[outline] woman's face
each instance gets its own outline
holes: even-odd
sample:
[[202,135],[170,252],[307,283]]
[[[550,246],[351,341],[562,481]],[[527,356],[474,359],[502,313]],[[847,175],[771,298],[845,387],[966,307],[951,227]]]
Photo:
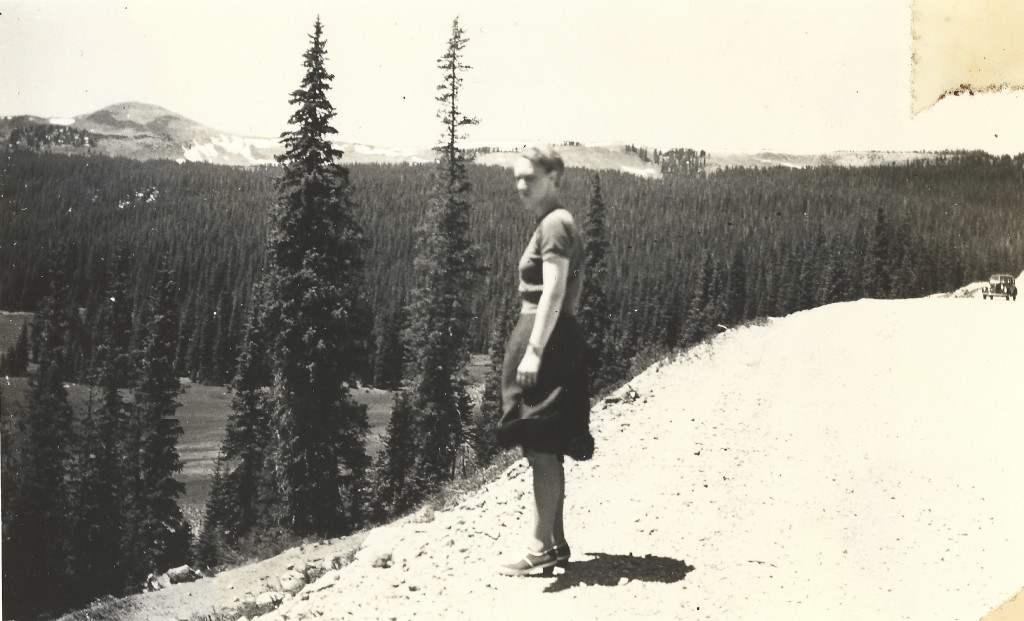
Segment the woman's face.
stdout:
[[521,156],[514,165],[514,172],[517,190],[521,199],[526,207],[532,210],[545,207],[554,203],[557,192],[556,175],[554,171],[546,172],[527,158]]

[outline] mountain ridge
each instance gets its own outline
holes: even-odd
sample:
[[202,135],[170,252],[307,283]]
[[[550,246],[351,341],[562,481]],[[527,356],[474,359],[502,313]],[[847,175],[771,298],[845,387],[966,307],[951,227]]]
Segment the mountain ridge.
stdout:
[[222,133],[160,106],[138,102],[126,102],[108,106],[96,111],[75,117],[73,121],[76,126],[96,133],[132,135],[138,133],[152,133],[161,134],[171,137],[188,138],[187,132],[199,132]]
[[[23,131],[35,127],[58,126],[88,132],[99,140],[93,145],[72,145],[58,140],[47,145],[46,149],[73,154],[98,154],[142,160],[168,159],[180,162],[203,162],[234,166],[276,165],[275,157],[283,152],[279,137],[244,136],[215,129],[155,104],[136,102],[122,102],[68,119],[24,115],[0,117],[0,139],[5,147],[16,127]],[[768,151],[736,151],[719,150],[706,152],[706,170],[711,171],[726,167],[760,167],[781,166],[799,168],[824,165],[861,166],[881,165],[934,158],[936,154],[929,152],[842,151],[816,154],[796,154]],[[650,178],[661,178],[661,166],[638,153],[637,149],[624,143],[568,144],[559,146],[568,166],[599,170],[613,170]],[[340,141],[335,144],[345,153],[344,160],[349,163],[425,163],[434,161],[432,146],[387,147]],[[477,163],[510,167],[519,146],[510,143],[477,148]]]

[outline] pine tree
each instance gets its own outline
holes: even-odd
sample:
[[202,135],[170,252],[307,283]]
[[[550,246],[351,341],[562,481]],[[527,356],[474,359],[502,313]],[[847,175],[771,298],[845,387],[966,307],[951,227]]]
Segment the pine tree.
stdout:
[[708,303],[705,309],[705,317],[707,334],[713,334],[718,330],[724,320],[727,311],[726,284],[726,277],[724,265],[716,261],[713,266],[713,271],[709,291]]
[[875,222],[867,257],[865,279],[865,295],[869,297],[886,298],[891,297],[893,278],[898,265],[898,260],[895,247],[896,243],[895,232],[883,208],[879,207],[876,213]]
[[815,293],[821,284],[821,271],[822,261],[817,248],[804,248],[800,267],[797,294],[797,310],[805,310],[815,307]]
[[936,261],[937,281],[936,291],[953,291],[965,283],[964,270],[961,251],[958,246],[955,232],[951,230],[945,239],[939,240],[938,257]]
[[196,356],[198,364],[196,375],[199,382],[206,384],[215,385],[219,383],[216,373],[214,358],[215,342],[219,324],[217,313],[217,307],[213,305],[211,301],[204,301],[199,315],[201,328],[199,337],[196,341]]
[[212,365],[210,381],[217,385],[223,385],[231,381],[234,374],[234,336],[231,331],[232,318],[234,305],[232,294],[224,288],[221,293],[216,312],[215,331],[212,350]]
[[702,262],[698,269],[694,282],[694,293],[687,313],[683,335],[684,346],[689,346],[697,343],[710,334],[712,329],[711,316],[713,301],[712,283],[716,272],[714,257],[706,250]]
[[823,305],[852,299],[849,287],[849,281],[844,258],[839,252],[837,248],[832,247],[827,254],[825,260],[823,277],[817,291],[815,300],[818,305]]
[[777,292],[774,313],[779,316],[784,316],[800,310],[801,287],[800,282],[800,261],[799,252],[796,247],[789,247],[783,253],[783,260],[779,272],[780,280]]
[[93,359],[89,408],[82,418],[77,447],[77,469],[73,478],[74,500],[74,571],[81,600],[123,591],[126,581],[121,562],[121,543],[126,533],[125,522],[127,515],[124,510],[126,495],[124,481],[128,478],[125,469],[127,419],[129,408],[119,390],[131,382],[129,346],[132,327],[132,303],[128,289],[129,274],[127,252],[119,251],[113,259],[114,274],[105,292],[104,303],[99,310],[99,339]]
[[604,361],[602,383],[597,389],[606,389],[614,386],[627,378],[633,359],[637,353],[637,347],[635,339],[628,332],[628,328],[624,328],[617,331],[609,330],[608,337],[603,345],[602,356]]
[[277,158],[284,171],[278,187],[279,201],[273,214],[268,261],[271,275],[270,306],[277,325],[272,371],[274,380],[271,394],[274,428],[279,441],[274,456],[282,474],[284,525],[298,535],[347,533],[360,524],[361,492],[368,463],[364,439],[368,429],[366,410],[351,399],[349,385],[365,367],[369,321],[362,290],[364,235],[355,218],[347,169],[337,162],[343,154],[332,145],[334,110],[326,96],[334,76],[327,71],[322,25],[318,17],[304,58],[305,76],[289,100],[296,108],[289,121],[296,129],[281,134],[286,152]]
[[12,448],[17,444],[12,439],[12,432],[15,425],[5,412],[0,412],[0,466],[0,524],[2,524],[2,544],[0,548],[2,555],[2,571],[3,587],[10,607],[12,594],[20,591],[21,605],[25,610],[24,600],[27,595],[24,588],[24,583],[19,582],[11,568],[27,553],[23,546],[12,548],[12,537],[16,536],[20,537],[20,531],[14,525],[21,521],[19,504],[20,480],[17,472],[19,460],[15,458]]
[[[101,327],[96,348],[96,357],[93,361],[93,381],[104,380],[111,388],[126,388],[133,384],[133,370],[131,349],[135,303],[132,293],[131,271],[132,267],[130,253],[124,246],[115,252],[112,262],[113,273],[107,288],[104,302],[99,313]],[[105,375],[97,372],[102,371]]]
[[[410,356],[408,393],[401,402],[412,410],[412,428],[416,441],[411,474],[406,472],[402,493],[408,495],[403,502],[412,502],[452,478],[465,441],[465,427],[472,413],[465,372],[469,359],[469,344],[473,295],[481,272],[477,250],[469,239],[470,187],[467,169],[471,156],[458,146],[464,128],[478,121],[464,115],[458,107],[463,72],[470,68],[462,59],[466,38],[456,18],[446,52],[437,62],[443,76],[436,99],[441,105],[438,115],[442,119],[443,130],[440,144],[434,149],[437,154],[432,191],[426,218],[419,230],[418,254],[415,261],[416,288],[413,292],[409,311],[410,325],[406,333],[406,346]],[[385,471],[396,472],[397,468],[389,467]]]
[[185,362],[185,368],[188,372],[188,376],[194,381],[203,381],[203,353],[206,348],[204,337],[207,332],[206,327],[208,320],[204,305],[197,303],[196,312],[191,336],[188,340],[188,344]]
[[260,525],[266,526],[270,521],[262,507],[279,505],[267,468],[273,450],[271,422],[268,409],[267,388],[271,383],[271,372],[265,356],[270,340],[264,329],[264,289],[259,285],[255,291],[237,365],[237,370],[233,383],[232,413],[228,419],[222,450],[223,462],[222,483],[211,492],[211,502],[226,508],[217,516],[207,516],[207,528],[217,527],[225,543],[231,545]]
[[916,297],[922,293],[919,283],[917,275],[913,267],[914,261],[905,255],[901,260],[898,268],[893,277],[892,289],[893,293],[893,297],[907,298]]
[[122,505],[120,496],[121,464],[117,443],[117,421],[108,416],[109,410],[95,399],[96,390],[91,388],[88,404],[78,422],[77,441],[73,449],[73,465],[69,478],[72,511],[69,516],[71,539],[69,558],[74,581],[74,601],[86,601],[94,597],[119,591],[124,582],[119,573]]
[[396,396],[383,442],[384,446],[374,465],[374,519],[379,521],[391,516],[399,515],[411,509],[422,496],[415,491],[420,488],[414,470],[417,461],[416,428],[416,414],[411,403],[411,392],[401,391]]
[[727,325],[735,325],[745,320],[747,274],[744,253],[741,248],[737,248],[734,252],[732,259],[729,265],[726,287],[726,310],[724,320]]
[[29,352],[29,336],[30,329],[27,321],[23,323],[13,351],[13,360],[9,361],[11,365],[11,374],[19,373],[22,377],[28,374]]
[[667,341],[668,314],[671,296],[665,281],[655,283],[645,278],[644,293],[640,298],[644,301],[639,308],[642,315],[641,323],[643,327],[640,340],[643,349],[659,348]]
[[0,376],[21,377],[27,375],[28,369],[28,325],[27,321],[22,327],[16,342],[2,357],[2,362],[0,362]]
[[229,508],[228,497],[224,490],[222,473],[223,469],[223,460],[220,455],[215,463],[215,467],[211,482],[211,490],[205,507],[203,525],[200,535],[196,543],[195,560],[201,567],[212,568],[220,564],[222,558],[223,532],[225,518]]
[[403,297],[395,307],[388,312],[379,315],[375,328],[375,351],[373,369],[373,387],[389,390],[396,390],[400,387],[403,374],[403,366],[406,357],[402,337],[406,322],[405,302]]
[[130,581],[138,583],[149,571],[162,570],[184,563],[188,558],[191,540],[190,528],[183,516],[176,499],[184,492],[184,485],[174,478],[183,468],[177,449],[177,442],[183,431],[174,415],[180,404],[176,399],[182,390],[174,368],[174,355],[178,325],[177,302],[175,298],[177,287],[168,268],[161,268],[158,273],[156,286],[151,294],[149,320],[142,352],[139,378],[133,390],[134,414],[138,431],[138,470],[134,478],[135,489],[133,494],[131,544],[127,550]]
[[19,477],[13,494],[4,489],[5,516],[3,535],[3,581],[5,614],[12,617],[30,616],[42,611],[58,609],[70,601],[70,570],[67,560],[70,554],[69,519],[72,509],[67,481],[70,463],[69,448],[74,445],[73,415],[66,388],[70,328],[75,311],[71,305],[65,250],[58,250],[50,258],[47,275],[48,290],[34,319],[33,337],[38,348],[38,367],[30,377],[25,410],[17,422],[19,427],[16,470]]
[[849,285],[850,299],[855,300],[864,297],[869,297],[873,294],[869,289],[869,279],[867,275],[868,255],[868,239],[863,224],[856,229],[852,242],[852,250],[849,257],[846,270],[849,276]]
[[194,347],[197,340],[197,330],[194,304],[190,301],[186,301],[183,305],[183,316],[180,323],[175,355],[175,369],[179,377],[188,377],[195,378],[195,374],[191,365],[195,351]]
[[609,244],[606,237],[606,210],[601,192],[600,175],[595,173],[593,177],[593,187],[584,228],[586,261],[583,284],[578,315],[581,326],[586,336],[588,349],[587,353],[592,393],[610,382],[604,363],[605,344],[607,340],[611,318],[611,309],[605,289],[605,281],[607,277],[607,257]]
[[665,345],[670,349],[679,347],[684,327],[684,318],[686,305],[679,282],[673,282],[670,286],[669,298],[667,298],[665,335]]

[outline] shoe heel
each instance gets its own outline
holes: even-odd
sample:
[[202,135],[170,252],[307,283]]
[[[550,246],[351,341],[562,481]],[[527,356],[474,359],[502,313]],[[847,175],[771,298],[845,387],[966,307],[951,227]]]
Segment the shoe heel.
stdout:
[[557,545],[555,549],[555,554],[558,558],[555,566],[562,568],[563,570],[567,568],[569,563],[569,559],[571,555],[571,552],[568,544]]

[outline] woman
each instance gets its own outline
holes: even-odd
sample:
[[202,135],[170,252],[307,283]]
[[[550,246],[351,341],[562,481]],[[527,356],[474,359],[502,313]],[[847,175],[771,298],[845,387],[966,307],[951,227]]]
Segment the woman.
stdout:
[[589,432],[589,400],[584,338],[574,316],[582,288],[584,249],[580,233],[572,215],[558,203],[558,192],[565,164],[553,148],[547,146],[524,149],[514,167],[516,186],[523,204],[536,218],[537,226],[519,263],[519,291],[523,302],[520,317],[507,344],[503,372],[503,414],[497,433],[500,446],[521,445],[532,469],[535,506],[533,531],[523,557],[499,567],[499,574],[524,575],[567,564],[571,552],[564,535],[563,516],[565,481],[562,456],[569,455],[575,459],[589,459],[593,452],[593,440]]

